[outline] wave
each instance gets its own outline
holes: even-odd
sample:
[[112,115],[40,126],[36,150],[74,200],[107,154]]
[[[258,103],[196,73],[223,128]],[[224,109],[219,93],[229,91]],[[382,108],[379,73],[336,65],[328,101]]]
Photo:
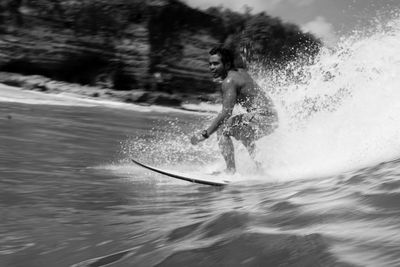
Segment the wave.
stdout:
[[398,50],[400,43],[400,15],[368,32],[354,34],[345,38],[334,48],[323,48],[315,63],[307,67],[290,66],[283,71],[254,69],[254,72],[263,88],[271,95],[278,107],[280,120],[280,127],[275,133],[259,142],[260,151],[258,157],[270,171],[271,175],[286,180],[330,175],[359,168],[398,157],[400,153],[400,106],[398,100],[400,96],[400,57]]

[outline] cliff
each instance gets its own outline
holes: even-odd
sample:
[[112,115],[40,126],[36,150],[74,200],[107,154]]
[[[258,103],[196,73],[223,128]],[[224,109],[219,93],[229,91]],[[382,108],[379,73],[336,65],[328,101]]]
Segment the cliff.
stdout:
[[[273,62],[272,68],[281,66],[309,50],[313,54],[317,54],[320,42],[311,35],[302,33],[296,25],[283,24],[278,18],[273,18],[263,13],[255,15],[234,13],[228,9],[214,8],[203,11],[191,8],[177,0],[116,0],[112,1],[100,0],[2,0],[0,4],[0,72],[6,73],[0,76],[7,79],[9,73],[17,73],[25,75],[40,75],[55,80],[124,92],[139,91],[146,92],[149,96],[161,93],[164,99],[171,98],[174,104],[183,99],[195,99],[206,100],[213,99],[216,91],[208,70],[208,50],[215,45],[222,44],[240,52],[243,47],[248,51],[253,47],[257,47],[248,58],[268,63]],[[129,101],[150,101],[145,97],[128,97]],[[13,77],[8,83],[24,80],[23,84],[27,84],[26,79]],[[41,90],[49,87],[39,86]]]
[[197,92],[204,93],[212,93],[214,89],[209,76],[207,62],[207,49],[220,42],[222,31],[217,33],[211,22],[219,19],[172,0],[146,1],[114,1],[110,3],[103,1],[25,1],[7,0],[3,2],[0,11],[0,19],[3,23],[0,29],[0,72],[14,72],[28,75],[37,74],[63,81],[120,90],[145,89],[149,91],[160,91],[171,94],[176,94],[187,97]]

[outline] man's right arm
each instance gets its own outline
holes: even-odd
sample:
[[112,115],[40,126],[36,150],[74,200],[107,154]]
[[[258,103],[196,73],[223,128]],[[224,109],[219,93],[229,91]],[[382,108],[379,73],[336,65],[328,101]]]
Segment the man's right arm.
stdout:
[[214,133],[224,121],[228,119],[231,115],[235,104],[236,102],[237,94],[237,90],[235,82],[230,78],[228,78],[228,80],[223,83],[222,86],[222,109],[221,111],[213,121],[209,127],[207,129],[207,134],[210,135]]

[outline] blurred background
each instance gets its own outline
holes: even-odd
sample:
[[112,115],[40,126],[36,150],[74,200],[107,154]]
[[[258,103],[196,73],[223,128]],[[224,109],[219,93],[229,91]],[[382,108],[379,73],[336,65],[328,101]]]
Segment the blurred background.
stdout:
[[[312,56],[317,54],[322,43],[319,38],[293,23],[287,22],[269,14],[260,8],[254,10],[249,6],[235,3],[213,7],[202,1],[156,0],[118,0],[114,1],[96,0],[77,1],[73,0],[2,0],[0,6],[0,71],[8,73],[0,77],[0,82],[44,91],[57,90],[57,85],[50,85],[48,79],[109,89],[114,91],[104,91],[109,95],[118,95],[126,102],[144,102],[178,106],[183,101],[215,101],[217,92],[208,72],[208,52],[213,46],[223,45],[237,52],[237,64],[241,66],[255,61],[267,67],[283,67],[288,63],[301,58],[302,64],[309,63]],[[9,72],[27,75],[41,75],[26,79],[8,74]],[[96,92],[89,95],[95,97],[101,96],[102,92]]]

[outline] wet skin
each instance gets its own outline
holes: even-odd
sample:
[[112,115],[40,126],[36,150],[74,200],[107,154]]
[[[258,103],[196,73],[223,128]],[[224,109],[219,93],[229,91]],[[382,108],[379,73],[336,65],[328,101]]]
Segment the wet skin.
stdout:
[[[243,127],[234,133],[226,130],[240,119],[238,116],[231,116],[235,104],[239,104],[249,112],[260,111],[261,109],[264,113],[273,115],[276,113],[273,107],[272,101],[265,95],[247,72],[242,69],[235,69],[231,68],[230,64],[224,64],[218,54],[209,56],[209,67],[212,74],[213,78],[221,83],[222,99],[222,109],[221,111],[206,130],[208,135],[218,132],[218,141],[222,154],[227,165],[227,172],[232,173],[236,172],[235,164],[233,143],[230,137],[232,136],[243,143],[254,160],[255,146],[254,141],[257,139],[254,130],[249,127]],[[194,145],[206,139],[201,133],[194,135],[191,139],[191,143]]]

